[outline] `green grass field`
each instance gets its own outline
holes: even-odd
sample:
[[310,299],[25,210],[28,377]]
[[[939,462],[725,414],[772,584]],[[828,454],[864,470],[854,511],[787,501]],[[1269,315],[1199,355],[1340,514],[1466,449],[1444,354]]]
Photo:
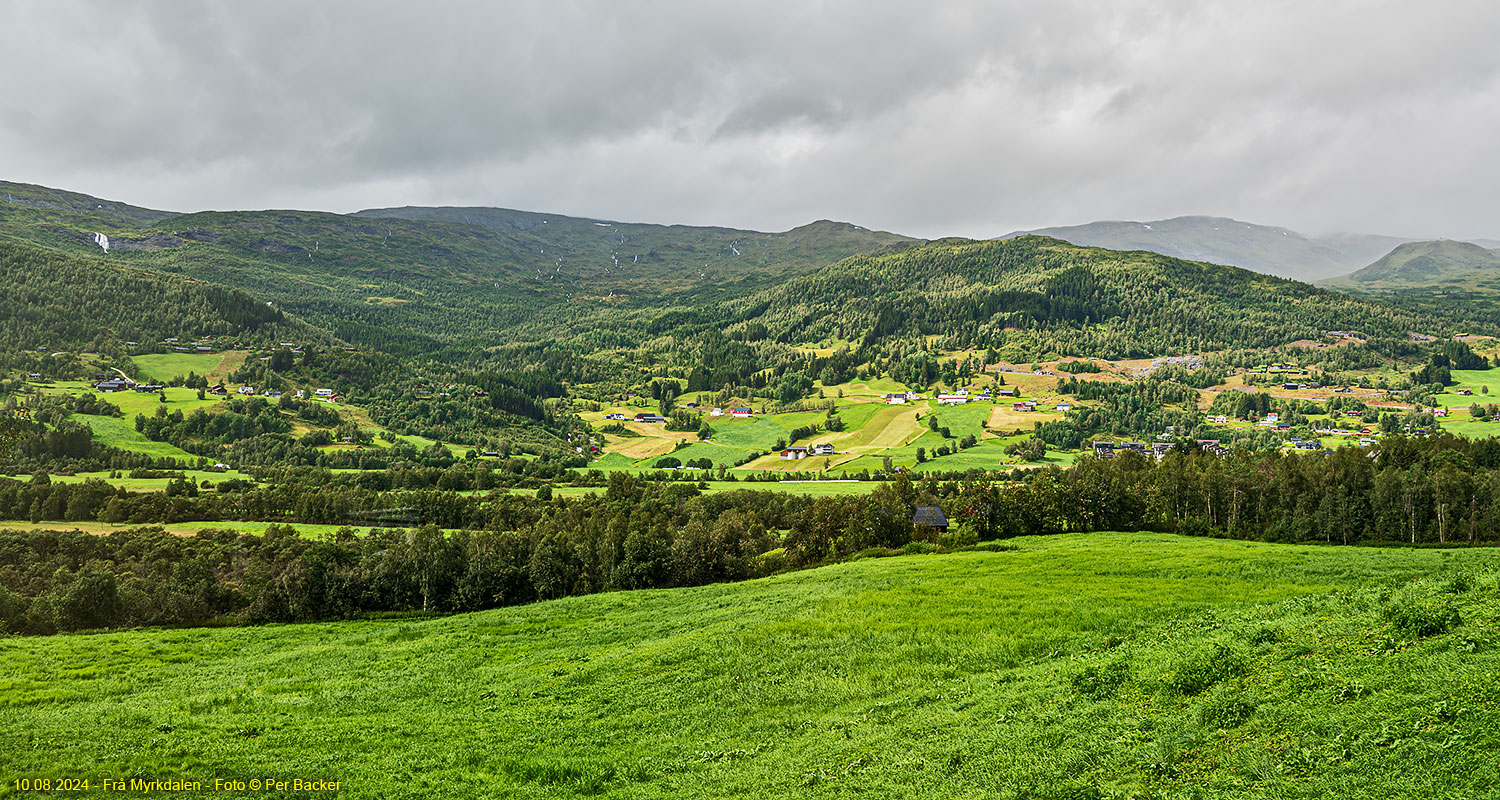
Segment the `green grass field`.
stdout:
[[788,437],[788,429],[765,417],[756,417],[746,420],[738,420],[725,417],[708,421],[714,432],[713,440],[723,446],[748,450],[769,450],[778,441],[785,441]]
[[184,377],[190,372],[206,377],[218,367],[222,358],[222,354],[216,353],[174,353],[150,354],[131,356],[131,360],[145,377],[158,381],[166,381],[178,377]]
[[[1487,405],[1493,403],[1500,403],[1500,368],[1489,370],[1451,370],[1451,376],[1455,383],[1441,394],[1434,396],[1434,401],[1444,406],[1466,409],[1473,404]],[[1500,432],[1496,430],[1485,430],[1481,432],[1464,434],[1487,437],[1493,436]],[[1474,393],[1469,396],[1456,394],[1459,389],[1468,389]],[[1451,430],[1452,422],[1445,420],[1442,425],[1445,430]],[[1467,420],[1467,414],[1460,410],[1458,419]]]
[[[156,393],[139,393],[130,391],[107,393],[93,392],[91,384],[80,381],[60,381],[48,386],[47,391],[54,393],[72,395],[91,393],[120,408],[125,418],[133,424],[134,417],[141,414],[150,415],[155,414],[157,407],[163,405]],[[180,387],[168,387],[162,390],[167,399],[166,407],[169,412],[181,410],[185,414],[218,404],[221,400],[213,395],[201,400],[197,399],[197,390]]]
[[[248,533],[262,533],[273,523],[262,521],[231,521],[190,521],[159,524],[155,523],[139,524],[112,524],[94,521],[78,522],[48,522],[0,521],[0,530],[34,531],[39,530],[77,530],[87,533],[100,534],[140,527],[159,527],[175,535],[190,536],[201,530],[230,530]],[[302,523],[290,523],[291,527],[300,534],[309,538],[325,538],[331,536],[344,526],[328,524]],[[349,526],[362,535],[370,530],[370,526]]]
[[1487,438],[1500,436],[1500,424],[1493,422],[1475,420],[1466,413],[1460,412],[1441,421],[1441,427],[1443,431],[1457,435],[1473,438]]
[[841,496],[855,494],[867,494],[879,486],[879,482],[873,481],[847,482],[840,480],[828,481],[802,481],[792,482],[742,481],[738,482],[720,481],[708,481],[708,494],[741,490],[779,492],[818,497],[825,496]]
[[935,797],[1473,798],[1500,793],[1500,698],[1496,568],[1500,552],[1315,548],[1143,535],[1096,534],[1015,540],[1020,550],[866,560],[739,584],[679,590],[623,592],[438,619],[109,633],[0,641],[1,769],[7,784],[18,777],[156,778],[337,779],[344,797]]
[[[51,480],[55,483],[80,483],[90,479],[104,480],[113,486],[124,488],[131,491],[163,491],[172,478],[129,478],[129,470],[121,471],[122,477],[110,479],[108,471],[78,473],[74,475],[52,475]],[[213,485],[226,480],[235,479],[254,483],[253,477],[234,470],[219,472],[213,472],[197,470],[183,470],[185,477],[200,485],[206,480]]]
[[151,456],[172,458],[195,463],[198,457],[168,443],[149,440],[134,428],[134,415],[128,416],[124,419],[97,415],[72,414],[67,418],[86,424],[92,429],[95,440],[102,444],[133,452],[143,453]]

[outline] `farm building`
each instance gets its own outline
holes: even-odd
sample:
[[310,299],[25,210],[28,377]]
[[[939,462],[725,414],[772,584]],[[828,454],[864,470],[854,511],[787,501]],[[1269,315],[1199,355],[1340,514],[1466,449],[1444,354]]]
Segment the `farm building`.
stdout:
[[937,506],[917,506],[914,513],[913,521],[916,525],[931,528],[940,532],[946,531],[949,524],[941,508]]
[[804,446],[792,446],[786,448],[782,451],[780,456],[781,460],[795,460],[804,458],[809,455],[809,448]]

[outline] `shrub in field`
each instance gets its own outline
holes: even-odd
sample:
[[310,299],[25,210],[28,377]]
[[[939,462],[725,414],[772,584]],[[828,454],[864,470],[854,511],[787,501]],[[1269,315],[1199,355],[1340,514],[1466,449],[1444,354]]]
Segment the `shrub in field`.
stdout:
[[1111,699],[1116,696],[1121,686],[1128,682],[1131,676],[1129,664],[1121,659],[1101,665],[1090,665],[1071,679],[1073,689],[1082,696],[1090,700],[1101,701]]
[[1167,680],[1167,687],[1175,693],[1186,695],[1199,695],[1219,682],[1245,674],[1248,666],[1242,655],[1228,646],[1219,643],[1209,653],[1183,661]]
[[1450,600],[1434,598],[1413,599],[1409,597],[1399,597],[1385,609],[1384,617],[1394,636],[1414,640],[1447,633],[1462,624],[1461,616]]
[[1201,725],[1208,729],[1218,729],[1227,730],[1239,727],[1255,713],[1255,705],[1247,700],[1237,687],[1220,686],[1210,693],[1198,710],[1198,719]]

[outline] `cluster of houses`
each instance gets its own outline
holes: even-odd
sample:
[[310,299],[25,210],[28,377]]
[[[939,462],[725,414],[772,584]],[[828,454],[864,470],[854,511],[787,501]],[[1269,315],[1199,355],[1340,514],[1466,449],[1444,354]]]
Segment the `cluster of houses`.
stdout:
[[164,387],[159,384],[147,384],[139,383],[125,377],[112,377],[105,373],[96,374],[96,381],[93,385],[94,389],[102,393],[110,393],[124,391],[134,391],[140,393],[153,393],[161,391]]
[[[625,413],[613,412],[604,415],[604,420],[621,421],[631,420],[642,423],[664,423],[668,420],[664,415],[641,412],[629,418]],[[736,407],[727,410],[731,418],[746,419],[753,417],[753,410],[748,407]],[[718,418],[725,415],[726,409],[715,407],[708,413],[712,417]],[[700,406],[695,403],[689,403],[685,407],[696,410]]]
[[[278,399],[284,396],[281,390],[269,389],[259,390],[253,385],[241,385],[236,391],[237,395],[254,396],[258,394],[270,399]],[[327,402],[338,402],[341,398],[334,390],[326,388],[313,389],[312,398]],[[220,385],[208,389],[210,394],[226,394],[226,388]],[[306,390],[298,389],[293,394],[294,399],[305,399],[309,396]]]
[[[176,352],[187,352],[212,353],[217,343],[214,339],[206,337],[183,344],[178,337],[169,337],[161,341],[169,346]],[[127,346],[135,346],[134,342],[126,342]]]
[[[1151,454],[1158,460],[1163,459],[1175,445],[1170,442],[1158,442],[1149,444],[1141,442],[1117,442],[1097,441],[1092,444],[1096,456],[1103,459],[1113,458],[1118,452],[1135,452],[1143,455]],[[1195,441],[1201,449],[1220,457],[1228,455],[1231,450],[1221,445],[1219,440],[1204,439]]]
[[662,423],[666,422],[666,417],[656,414],[638,413],[632,418],[627,417],[624,413],[610,413],[605,415],[605,419],[610,420],[623,421],[628,419],[632,419],[637,422],[646,423]]
[[1269,412],[1256,424],[1262,427],[1267,427],[1280,432],[1289,431],[1292,425],[1288,422],[1281,421],[1277,412]]
[[[110,375],[102,373],[97,376],[92,388],[102,393],[110,393],[130,390],[141,393],[154,393],[160,391],[165,387],[161,384],[153,384],[139,383],[127,377]],[[244,396],[253,396],[260,394],[267,398],[274,399],[282,398],[283,394],[280,390],[268,389],[261,391],[251,385],[242,385],[236,389],[236,394]],[[312,398],[330,402],[338,402],[341,398],[333,389],[322,388],[312,390]],[[229,392],[222,383],[206,389],[206,393],[220,396],[225,395]],[[306,390],[298,389],[293,396],[300,400],[308,396]]]
[[811,456],[832,455],[836,452],[832,443],[822,443],[809,446],[791,446],[783,449],[780,456],[781,460],[797,460]]
[[[1030,412],[1038,410],[1039,405],[1036,401],[1030,400],[1013,402],[1012,407],[1013,411],[1020,412]],[[1071,404],[1067,402],[1059,402],[1054,407],[1054,411],[1066,413],[1071,410]]]

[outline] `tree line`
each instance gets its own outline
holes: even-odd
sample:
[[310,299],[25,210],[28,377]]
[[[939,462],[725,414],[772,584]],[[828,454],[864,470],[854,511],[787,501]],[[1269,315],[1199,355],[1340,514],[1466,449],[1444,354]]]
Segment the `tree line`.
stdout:
[[[618,589],[685,586],[750,578],[860,556],[962,546],[1016,536],[1104,530],[1149,530],[1283,542],[1490,545],[1500,543],[1500,442],[1449,437],[1409,438],[1395,436],[1376,449],[1345,448],[1329,455],[1246,451],[1221,458],[1184,443],[1160,461],[1128,451],[1110,460],[1084,456],[1072,470],[1034,469],[1004,481],[895,477],[863,495],[811,498],[775,492],[744,491],[705,495],[690,481],[651,481],[613,473],[601,495],[587,497],[461,496],[449,491],[362,494],[333,486],[300,493],[293,484],[191,495],[184,480],[175,492],[151,494],[152,501],[191,515],[215,509],[263,519],[352,519],[373,509],[409,514],[419,525],[358,536],[346,528],[326,542],[302,538],[273,522],[263,536],[210,530],[189,538],[168,536],[157,529],[128,529],[102,536],[73,533],[0,533],[0,614],[9,630],[28,633],[122,625],[197,624],[220,618],[247,622],[327,619],[390,611],[454,612]],[[943,532],[912,523],[914,509],[924,505],[941,506],[954,526]],[[57,502],[37,486],[11,482],[0,489],[0,503],[11,509],[22,496]],[[68,500],[96,495],[106,503],[140,495],[83,483]]]

